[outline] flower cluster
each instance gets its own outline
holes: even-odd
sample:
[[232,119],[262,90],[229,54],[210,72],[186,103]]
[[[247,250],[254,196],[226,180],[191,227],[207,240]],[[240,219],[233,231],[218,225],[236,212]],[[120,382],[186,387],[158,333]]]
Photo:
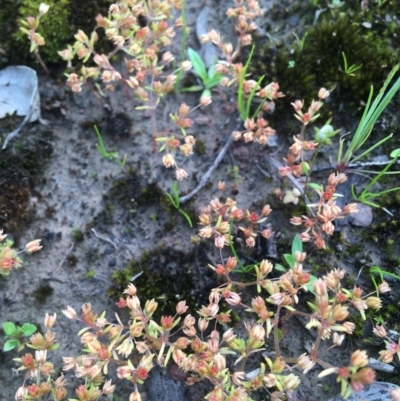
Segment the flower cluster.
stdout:
[[31,336],[28,344],[29,348],[35,349],[35,354],[28,353],[21,357],[13,360],[22,365],[17,369],[20,371],[26,371],[25,376],[25,380],[30,379],[31,384],[27,384],[18,388],[15,397],[16,400],[40,400],[51,395],[53,396],[55,401],[61,401],[67,397],[66,380],[62,374],[56,381],[50,380],[51,376],[55,371],[53,363],[47,360],[47,354],[60,346],[55,342],[56,334],[52,329],[55,324],[57,316],[46,313],[44,320],[44,326],[46,329],[46,334],[37,333]]
[[[220,249],[227,245],[231,239],[230,233],[230,223],[242,221],[246,223],[238,227],[245,237],[245,242],[248,247],[254,247],[259,225],[265,221],[272,210],[269,205],[265,205],[262,210],[260,215],[255,212],[244,211],[236,206],[236,202],[229,198],[222,204],[218,199],[212,200],[207,206],[202,208],[199,218],[200,224],[204,226],[199,232],[199,236],[203,238],[215,237],[215,246]],[[263,237],[268,238],[273,234],[268,228],[260,232]]]
[[[397,344],[394,340],[387,332],[387,331],[383,325],[378,325],[373,328],[373,334],[378,337],[384,339],[385,344],[387,349],[379,351],[380,356],[380,360],[385,363],[392,363],[395,355],[397,355],[397,358],[400,359],[400,337],[397,341]],[[378,291],[384,293],[382,292],[390,291],[388,284],[384,282],[379,286]]]
[[[351,334],[356,326],[348,320],[352,306],[362,312],[368,308],[379,308],[379,298],[369,295],[363,296],[361,288],[355,287],[351,291],[341,287],[345,271],[336,269],[311,284],[311,276],[304,268],[307,253],[295,250],[291,269],[276,279],[268,277],[275,267],[269,260],[254,265],[255,281],[243,283],[235,281],[233,275],[238,262],[237,257],[230,257],[216,266],[209,266],[226,281],[210,292],[208,305],[201,306],[197,318],[189,314],[185,301],[178,302],[174,314],[154,318],[158,303],[153,299],[147,300],[142,307],[136,286],[130,284],[117,304],[121,308],[127,308],[130,316],[127,324],[123,323],[117,314],[115,323],[108,321],[104,313],[100,315],[94,312],[90,304],[84,304],[79,315],[71,306],[62,312],[67,318],[80,321],[86,327],[78,333],[85,352],[76,357],[64,357],[64,371],[73,370],[76,377],[84,381],[75,390],[77,398],[82,401],[96,399],[101,395],[112,394],[116,386],[106,379],[110,364],[117,364],[117,378],[129,381],[133,388],[129,401],[141,401],[139,386],[147,379],[155,363],[165,367],[171,359],[188,375],[187,382],[193,384],[204,379],[212,383],[213,388],[206,398],[230,401],[237,399],[249,401],[250,393],[264,388],[274,400],[282,400],[300,385],[301,379],[291,371],[290,365],[297,365],[305,374],[319,364],[325,369],[320,377],[336,372],[342,385],[342,395],[349,395],[353,390],[357,391],[374,380],[375,374],[367,365],[368,358],[365,352],[358,350],[352,353],[350,366],[334,367],[320,358],[320,353],[341,345],[345,334]],[[44,324],[47,330],[46,335],[36,334],[31,337],[29,347],[36,349],[35,356],[27,354],[16,360],[27,373],[33,384],[21,386],[16,393],[16,400],[39,400],[41,396],[52,393],[57,401],[63,400],[67,395],[65,378],[62,374],[57,380],[41,380],[52,375],[54,367],[47,359],[47,352],[56,349],[55,334],[52,330],[57,316],[46,315]],[[279,341],[279,323],[284,309],[292,315],[299,315],[309,319],[306,329],[316,330],[316,339],[309,355],[303,354],[294,359],[282,356]],[[225,325],[230,321],[231,310],[226,311],[222,304],[226,304],[233,308],[242,308],[256,319],[244,319],[245,333],[240,335],[233,328],[226,329]],[[311,289],[315,295],[315,302],[309,302],[311,313],[296,309],[301,293]],[[256,286],[260,294],[252,299],[250,305],[246,305],[242,299],[240,289],[250,285]],[[270,343],[268,338],[273,334],[274,359],[261,357],[259,353]],[[259,361],[259,368],[255,374],[246,371],[246,363],[250,359]],[[225,210],[224,214],[237,210],[234,205],[218,205],[214,201],[214,209]],[[385,330],[378,326],[374,331],[378,336],[385,337]],[[396,354],[399,346],[390,344],[387,349]],[[332,345],[321,350],[323,342],[332,339]],[[389,289],[386,283],[379,285],[379,293]],[[232,354],[235,359],[233,364],[225,357]],[[266,205],[264,215],[270,209]]]
[[329,368],[320,373],[318,377],[324,377],[335,372],[338,375],[337,380],[341,385],[343,398],[346,398],[350,396],[353,390],[356,391],[361,391],[365,385],[372,384],[375,380],[375,373],[373,369],[369,367],[366,367],[368,363],[368,357],[365,351],[356,350],[352,353],[349,366],[345,366],[337,368]]
[[329,236],[333,234],[335,228],[333,223],[335,219],[339,219],[349,214],[357,213],[357,205],[354,203],[347,204],[343,209],[336,204],[337,194],[335,193],[337,185],[346,181],[347,179],[346,175],[342,173],[332,173],[328,179],[328,184],[325,188],[322,186],[314,184],[310,184],[319,196],[319,202],[307,205],[312,212],[312,216],[293,217],[290,221],[293,225],[303,226],[307,229],[299,235],[303,242],[308,242],[313,240],[315,245],[319,248],[325,249],[326,245],[323,237],[323,233]]
[[293,137],[295,143],[290,147],[286,158],[284,158],[286,165],[279,169],[279,174],[282,176],[287,176],[288,174],[292,174],[296,177],[298,177],[309,172],[309,166],[304,157],[304,151],[313,151],[318,147],[318,142],[308,141],[304,139],[304,132],[306,127],[309,123],[314,122],[320,115],[317,113],[324,104],[322,100],[326,99],[330,93],[325,88],[321,88],[318,93],[319,100],[317,101],[313,100],[310,105],[307,112],[303,112],[304,100],[297,100],[293,103],[291,103],[296,113],[295,117],[303,124],[299,135]]
[[275,134],[275,130],[268,126],[268,122],[260,115],[256,119],[252,118],[247,118],[244,124],[245,131],[242,132],[238,131],[234,131],[232,134],[235,140],[239,140],[242,136],[245,142],[250,142],[254,141],[264,145],[268,144],[268,137]]
[[4,241],[8,234],[3,234],[3,230],[0,230],[0,276],[8,276],[13,268],[16,269],[22,266],[22,261],[19,255],[24,252],[33,253],[41,249],[40,240],[35,240],[28,243],[23,251],[18,252],[13,248],[13,241],[9,240]]
[[[114,68],[110,60],[118,51],[122,51],[132,58],[125,60],[126,76],[124,73],[124,80],[134,91],[137,97],[147,103],[150,97],[150,92],[155,93],[158,99],[172,90],[177,77],[173,75],[164,76],[161,81],[162,73],[165,66],[175,60],[170,52],[160,54],[164,48],[171,44],[171,40],[176,34],[175,29],[183,26],[181,17],[173,20],[173,9],[178,10],[182,7],[180,0],[161,2],[154,2],[146,6],[142,1],[129,1],[123,0],[115,3],[110,6],[108,18],[101,15],[96,16],[97,26],[90,36],[79,30],[75,36],[76,42],[59,53],[62,58],[69,63],[76,57],[85,63],[92,57],[96,67],[82,68],[79,77],[76,73],[69,74],[67,83],[73,91],[80,92],[83,84],[90,78],[100,77],[108,90],[112,90],[114,84],[122,79],[122,74]],[[114,50],[108,55],[96,53],[95,45],[98,40],[97,29],[104,29],[106,36],[114,45]],[[139,16],[145,17],[147,21],[146,27],[142,27],[139,22]],[[149,77],[153,78],[149,90],[144,89],[144,85]],[[149,106],[154,107],[155,103]]]

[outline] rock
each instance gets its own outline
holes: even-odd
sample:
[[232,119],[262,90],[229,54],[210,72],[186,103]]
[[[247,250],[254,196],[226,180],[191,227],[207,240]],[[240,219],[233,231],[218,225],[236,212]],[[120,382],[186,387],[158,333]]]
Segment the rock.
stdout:
[[149,377],[146,381],[148,396],[148,401],[185,401],[185,396],[184,394],[186,386],[184,382],[180,381],[173,381],[164,369],[157,367],[153,368]]
[[358,208],[358,212],[354,214],[350,214],[348,217],[349,222],[354,226],[367,227],[372,223],[373,218],[372,207],[359,203],[357,205]]
[[384,382],[376,382],[367,386],[360,392],[354,393],[349,397],[345,400],[344,398],[339,395],[329,400],[330,401],[356,401],[360,400],[367,401],[393,401],[390,395],[391,390],[399,387],[393,384]]

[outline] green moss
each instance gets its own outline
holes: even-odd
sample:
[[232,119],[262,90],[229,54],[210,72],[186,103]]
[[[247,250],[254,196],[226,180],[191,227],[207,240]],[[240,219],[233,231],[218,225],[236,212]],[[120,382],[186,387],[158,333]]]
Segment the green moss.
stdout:
[[72,239],[73,237],[74,242],[82,242],[84,238],[84,232],[81,230],[77,228],[73,228],[71,233]]
[[[47,131],[36,133],[34,137],[21,136],[20,145],[16,149],[11,142],[6,152],[3,152],[0,158],[0,181],[1,185],[0,198],[0,227],[7,232],[12,232],[17,238],[19,230],[26,227],[33,217],[33,210],[28,210],[29,200],[32,191],[42,174],[42,172],[52,152],[52,147],[47,139],[51,140],[51,132]],[[2,127],[11,125],[6,121],[14,119],[12,117],[0,120],[0,131],[5,133],[9,132],[8,128],[4,129]],[[0,142],[4,138],[0,138]]]
[[[386,35],[377,34],[374,23],[371,29],[363,28],[361,12],[354,13],[350,11],[334,16],[327,12],[321,15],[316,25],[296,34],[300,39],[305,37],[304,41],[293,39],[292,43],[280,44],[269,44],[260,50],[258,56],[254,58],[251,69],[256,80],[262,75],[266,75],[265,82],[273,80],[279,82],[281,88],[287,97],[277,102],[277,108],[284,108],[288,112],[291,108],[290,103],[297,99],[305,99],[307,107],[311,99],[315,99],[318,91],[322,86],[333,90],[330,99],[330,104],[322,109],[323,119],[328,118],[331,111],[336,112],[351,106],[355,111],[360,107],[360,103],[367,100],[371,85],[376,88],[380,88],[388,73],[399,60],[398,52],[393,51],[391,42]],[[343,52],[345,54],[348,65],[363,66],[352,75],[344,73]],[[293,62],[293,68],[288,68],[289,62]]]
[[199,156],[203,156],[206,152],[207,149],[205,144],[202,140],[198,139],[196,139],[196,143],[194,149],[195,154]]
[[[95,18],[97,14],[107,15],[111,0],[87,0],[84,2],[77,0],[48,0],[44,2],[51,6],[47,14],[41,18],[40,25],[38,31],[45,39],[47,45],[40,47],[40,53],[43,59],[47,63],[61,62],[58,51],[62,50],[69,44],[73,44],[75,40],[74,35],[78,29],[83,29],[86,33],[90,33],[96,26]],[[19,29],[21,20],[25,19],[29,16],[37,16],[39,7],[43,0],[2,0],[0,14],[0,30],[3,34],[0,40],[0,45],[13,63],[22,63],[34,58],[29,56],[29,49],[30,45],[29,40]]]
[[36,289],[33,293],[35,300],[41,304],[45,303],[48,297],[52,295],[54,291],[53,287],[48,283],[46,282],[42,282]]
[[67,256],[66,260],[67,264],[69,267],[73,267],[76,266],[77,262],[78,262],[78,258],[73,254],[71,254]]
[[[175,313],[175,305],[182,300],[186,300],[192,312],[202,304],[208,304],[207,297],[208,291],[211,287],[205,288],[198,284],[203,282],[205,278],[200,278],[196,265],[207,266],[207,258],[205,252],[200,248],[193,247],[191,251],[185,253],[176,249],[167,247],[159,246],[148,252],[144,252],[139,258],[133,260],[127,268],[113,274],[113,285],[109,290],[109,295],[113,297],[118,297],[122,295],[123,291],[131,281],[135,285],[138,291],[138,295],[144,305],[145,301],[153,298],[159,303],[156,316]],[[199,251],[196,258],[197,249]]]
[[[38,31],[45,39],[46,46],[40,47],[40,52],[43,59],[49,62],[54,62],[59,61],[58,51],[62,50],[66,45],[71,35],[70,28],[68,22],[69,15],[68,6],[68,0],[46,0],[46,4],[50,6],[49,12],[40,19],[40,25]],[[24,19],[28,16],[37,16],[39,7],[42,1],[40,0],[23,0],[19,9],[20,19]],[[22,31],[18,30],[15,33],[15,40],[22,48],[25,47],[29,48],[30,44],[28,39]]]

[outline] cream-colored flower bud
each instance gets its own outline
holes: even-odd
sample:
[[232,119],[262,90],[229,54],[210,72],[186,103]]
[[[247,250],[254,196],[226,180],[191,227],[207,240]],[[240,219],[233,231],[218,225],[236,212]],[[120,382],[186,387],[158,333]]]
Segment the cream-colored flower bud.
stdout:
[[250,131],[246,131],[243,135],[243,139],[244,139],[246,143],[254,141],[254,132]]
[[247,326],[246,324],[246,329],[248,333],[250,338],[257,341],[264,341],[265,337],[265,331],[264,327],[260,324],[257,324],[257,323],[253,325],[248,324]]
[[344,322],[342,325],[342,326],[344,330],[347,334],[352,334],[354,332],[355,328],[355,324],[351,322]]
[[232,382],[237,386],[241,386],[243,381],[246,379],[246,375],[245,372],[241,371],[240,372],[236,372],[231,375]]
[[167,51],[167,52],[163,54],[162,59],[162,60],[164,63],[168,63],[172,62],[175,58],[171,52]]
[[321,279],[319,279],[314,282],[313,286],[315,294],[319,296],[323,296],[326,295],[327,291],[327,288],[326,283]]
[[383,293],[391,291],[391,289],[387,282],[385,281],[383,281],[378,287],[378,291],[379,293]]
[[212,99],[211,96],[203,95],[200,99],[200,105],[203,107],[205,107],[211,104],[212,103]]
[[69,306],[67,306],[67,309],[62,311],[65,316],[70,319],[76,319],[77,317],[76,311],[72,308]]
[[184,140],[186,144],[193,145],[191,146],[195,145],[196,141],[196,140],[192,135],[189,135],[185,136]]
[[102,368],[102,367],[98,365],[95,365],[87,369],[87,373],[90,379],[92,379],[92,380],[99,377],[100,374],[101,376]]
[[223,340],[228,343],[232,341],[236,338],[236,336],[233,331],[231,328],[224,332],[223,336]]
[[260,267],[260,271],[263,277],[269,274],[273,270],[273,266],[271,262],[265,259],[261,262],[259,269]]
[[231,43],[227,43],[223,45],[222,50],[225,54],[230,55],[232,54],[233,50],[233,45]]
[[223,369],[227,368],[226,367],[226,361],[224,356],[219,353],[216,353],[214,356],[214,363],[220,373]]
[[298,387],[300,383],[300,379],[296,376],[294,374],[290,374],[284,378],[283,384],[284,390],[289,390],[289,391],[293,390]]
[[133,392],[132,392],[129,397],[129,401],[142,401],[142,399],[140,393],[137,391]]
[[367,365],[368,363],[368,356],[365,350],[357,350],[353,352],[351,356],[351,365],[354,366],[359,367],[363,367]]
[[188,174],[185,170],[181,168],[177,168],[175,171],[176,180],[181,181],[184,179],[188,178],[189,175]]
[[229,304],[233,306],[240,305],[241,303],[241,298],[238,293],[230,292],[228,297],[225,298],[225,301]]
[[366,303],[369,308],[376,309],[380,309],[382,306],[381,299],[377,297],[373,296],[366,298]]
[[[229,73],[229,68],[227,64],[223,62],[217,62],[219,63],[215,64],[215,70],[218,74],[223,75],[225,75]],[[225,84],[224,86],[226,86]]]
[[56,321],[57,314],[51,315],[50,315],[47,313],[46,313],[44,321],[44,324],[47,329],[51,329],[54,325]]
[[45,362],[47,357],[47,350],[36,350],[35,353],[35,358],[36,362],[40,364]]
[[127,305],[129,309],[134,310],[140,308],[140,302],[139,298],[135,295],[131,295],[133,296],[128,296],[126,300]]
[[84,31],[80,30],[78,30],[77,34],[74,35],[75,39],[80,42],[83,43],[88,43],[89,41],[88,37],[87,36]]
[[391,351],[387,350],[383,350],[379,352],[380,356],[380,358],[379,359],[383,361],[381,362],[387,363],[391,363],[393,360],[393,353]]
[[131,76],[126,80],[126,81],[129,86],[133,89],[135,89],[139,87],[139,83],[137,79],[135,77]]
[[390,397],[391,395],[392,401],[400,401],[400,389],[398,388],[394,388],[396,389],[391,390]]
[[180,117],[186,116],[188,114],[190,110],[190,105],[189,107],[186,103],[182,103],[179,107],[178,113]]
[[236,141],[240,139],[241,139],[242,135],[242,133],[238,131],[234,131],[232,132],[232,136],[234,140],[235,141]]
[[112,385],[112,380],[109,380],[105,382],[102,389],[103,394],[108,395],[113,394],[113,393],[115,389],[115,385]]
[[203,332],[207,329],[209,322],[208,320],[203,318],[199,318],[198,323],[198,327],[201,332]]
[[275,387],[276,383],[276,377],[274,374],[270,373],[264,375],[262,380],[264,385],[269,388],[271,387]]
[[305,259],[307,254],[305,253],[307,252],[302,252],[296,251],[295,254],[295,259],[298,263],[302,263]]
[[38,251],[43,248],[40,245],[41,240],[37,239],[33,241],[32,241],[27,244],[26,243],[25,250],[29,253],[33,253]]
[[189,71],[192,67],[192,63],[189,61],[183,61],[185,62],[181,62],[180,66],[183,71]]
[[297,365],[302,369],[304,374],[305,374],[315,366],[315,362],[312,362],[306,353],[303,353],[297,360]]
[[318,93],[318,97],[322,100],[326,99],[328,96],[329,98],[330,92],[324,88],[321,88]]
[[335,321],[342,321],[346,319],[349,315],[348,307],[338,304],[336,305],[335,305],[332,311],[332,316]]
[[175,160],[173,156],[169,153],[162,157],[162,161],[164,165],[166,168],[170,168],[175,165]]
[[216,235],[214,242],[215,242],[215,246],[219,249],[223,249],[225,245],[225,237],[221,235],[217,236]]
[[189,314],[189,315],[186,316],[184,320],[184,324],[186,327],[190,327],[194,325],[196,322],[195,318]]
[[354,307],[355,308],[360,311],[365,310],[368,308],[367,304],[361,298],[357,298],[353,300],[352,299],[352,303]]
[[263,208],[261,214],[265,217],[269,216],[269,215],[272,211],[272,210],[269,204],[265,204]]
[[220,191],[223,191],[225,188],[225,182],[221,181],[218,181],[217,185],[217,189]]
[[186,312],[188,308],[187,304],[186,306],[186,301],[180,301],[176,306],[176,313],[180,315]]
[[246,241],[246,246],[252,248],[255,246],[255,239],[252,237],[247,237],[245,243]]
[[227,77],[223,77],[220,82],[220,85],[225,86],[229,86],[231,82],[229,78]]
[[50,7],[50,6],[44,3],[41,3],[39,7],[39,12],[40,16],[41,16],[45,15],[48,11]]
[[0,230],[0,242],[2,242],[7,236],[7,234],[3,234],[3,230]]
[[145,311],[146,313],[151,315],[152,314],[155,312],[158,306],[158,303],[153,299],[149,300],[147,300],[145,304]]
[[24,397],[28,395],[28,390],[27,388],[22,386],[23,387],[19,387],[15,395],[15,400],[18,401],[24,399],[26,398]]
[[381,338],[385,338],[387,335],[387,333],[384,327],[379,325],[378,325],[373,328],[373,334]]
[[127,289],[124,290],[124,294],[127,294],[131,296],[136,295],[137,291],[136,287],[131,283],[130,283],[127,288]]
[[188,156],[192,154],[193,154],[193,149],[192,145],[186,143],[180,146],[180,150],[184,156]]
[[341,346],[342,342],[343,343],[345,336],[344,334],[339,335],[337,332],[334,332],[333,335],[333,344],[336,346]]
[[218,313],[219,309],[219,305],[215,303],[211,303],[207,308],[208,314],[210,317],[213,317]]

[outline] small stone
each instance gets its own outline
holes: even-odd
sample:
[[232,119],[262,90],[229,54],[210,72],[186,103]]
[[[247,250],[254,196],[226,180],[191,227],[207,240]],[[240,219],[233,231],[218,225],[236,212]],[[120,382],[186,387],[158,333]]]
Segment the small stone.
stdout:
[[184,381],[187,379],[188,375],[188,373],[183,371],[177,364],[172,364],[169,369],[169,373],[172,380],[177,381]]
[[354,214],[350,214],[348,218],[350,223],[355,226],[366,227],[368,227],[372,222],[373,218],[372,207],[362,204],[358,203],[360,204],[357,204],[358,210],[358,212]]

